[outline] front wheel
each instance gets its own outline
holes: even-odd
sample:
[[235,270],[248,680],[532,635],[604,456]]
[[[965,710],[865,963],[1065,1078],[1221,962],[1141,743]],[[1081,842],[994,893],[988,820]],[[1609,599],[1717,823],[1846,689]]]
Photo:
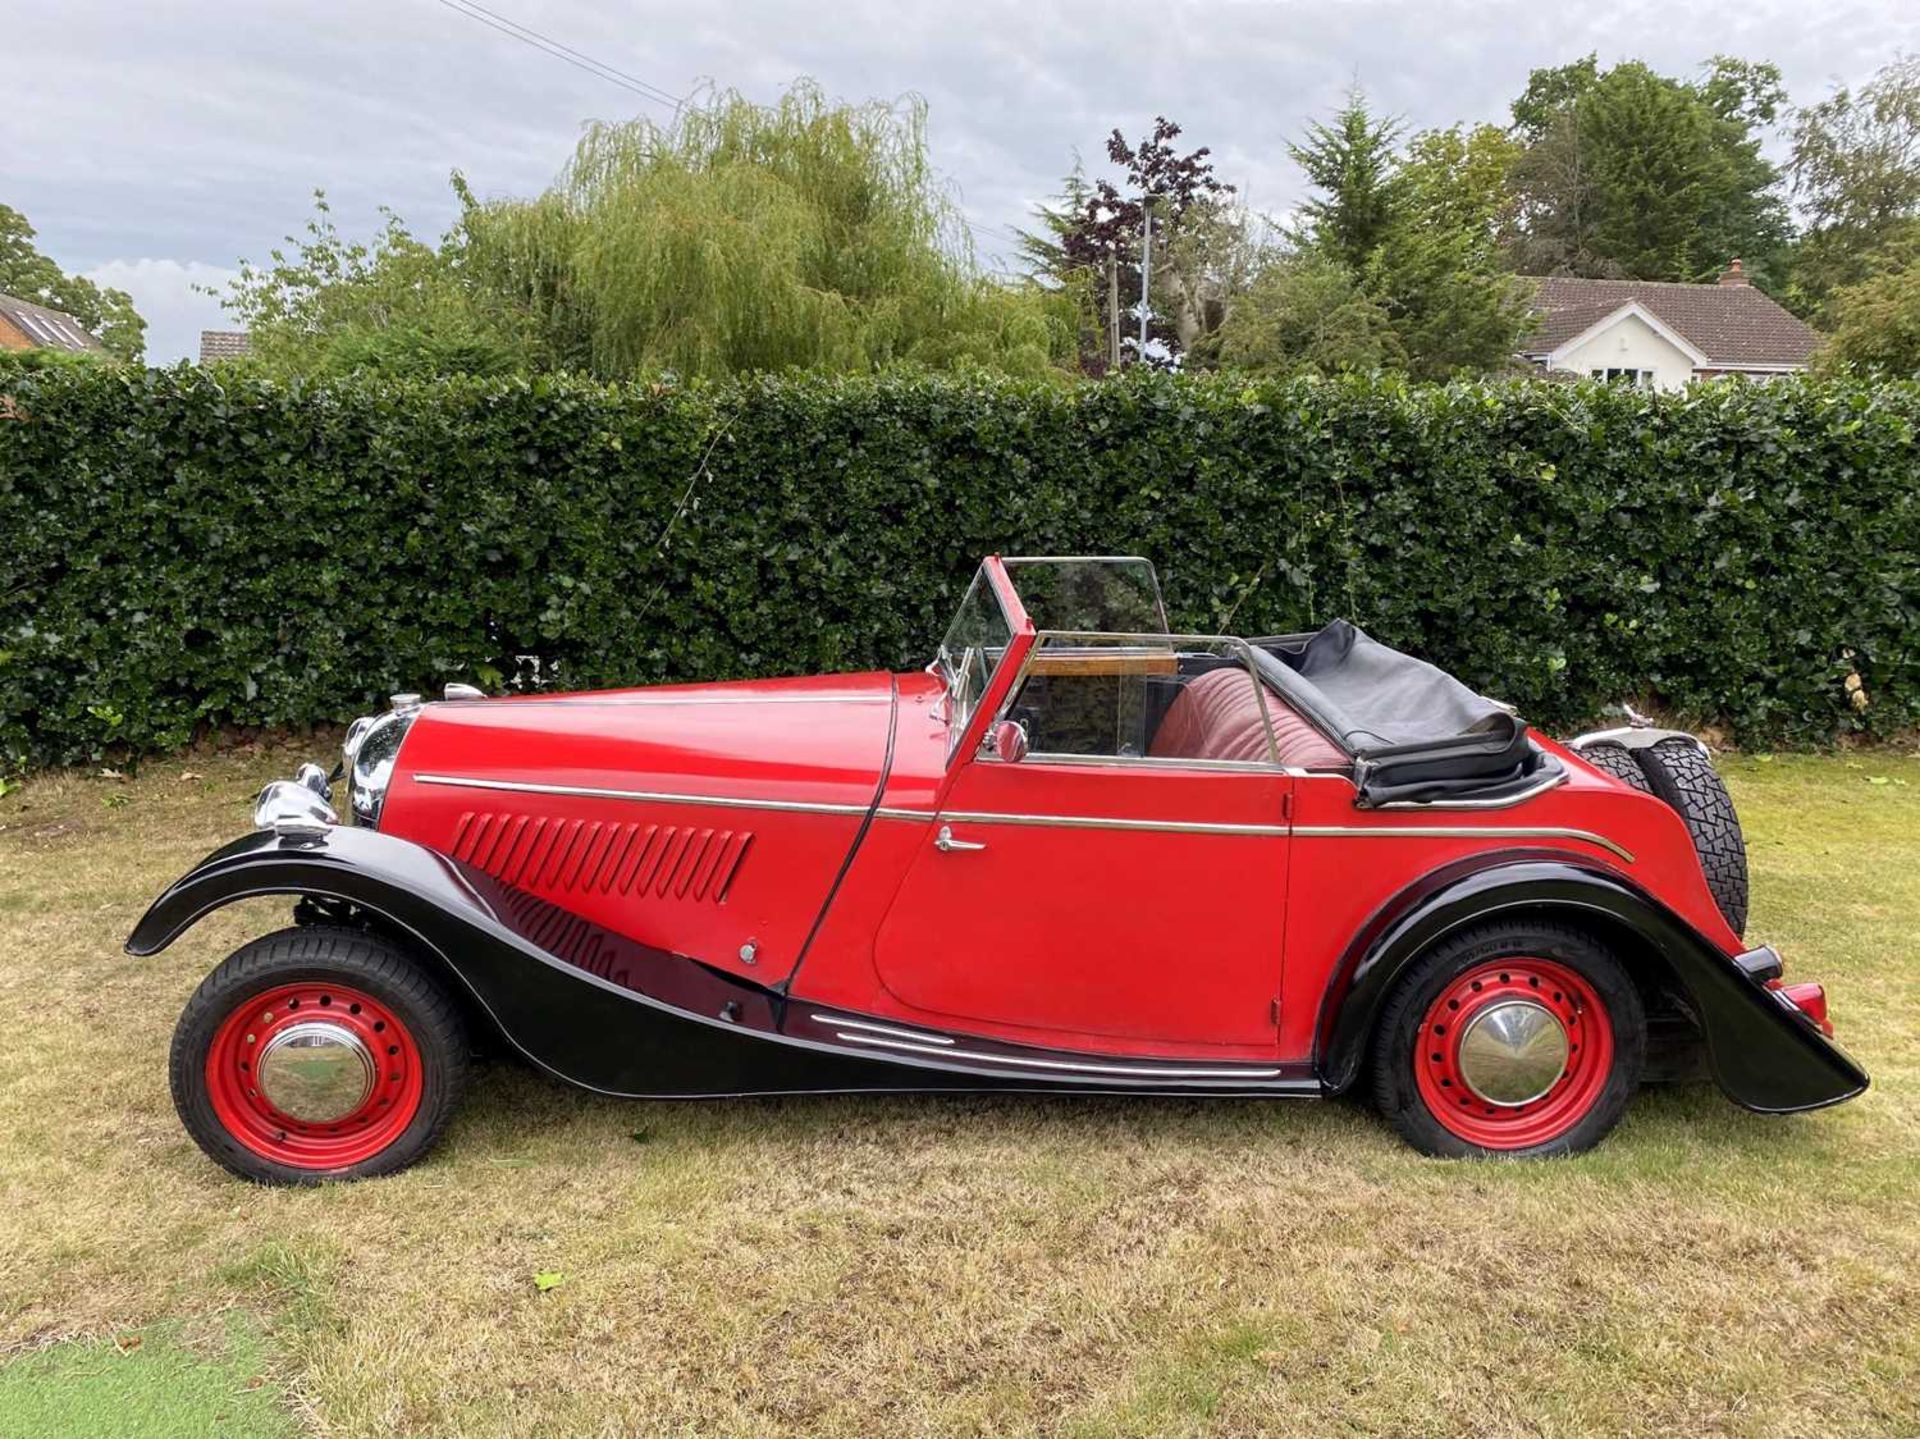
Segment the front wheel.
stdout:
[[355,929],[316,926],[285,929],[243,946],[208,975],[187,1004],[174,1033],[169,1073],[175,1105],[187,1130],[209,1156],[236,1175],[265,1183],[307,1184],[393,1173],[422,1156],[442,1132],[465,1085],[468,1048],[461,1015],[446,993],[402,948]]
[[1417,1150],[1437,1156],[1541,1157],[1579,1152],[1593,1146],[1617,1124],[1640,1079],[1646,1048],[1644,1006],[1633,980],[1610,951],[1582,929],[1550,922],[1512,920],[1450,936],[1414,965],[1390,996],[1376,1034],[1373,1059],[1373,1091],[1379,1110]]

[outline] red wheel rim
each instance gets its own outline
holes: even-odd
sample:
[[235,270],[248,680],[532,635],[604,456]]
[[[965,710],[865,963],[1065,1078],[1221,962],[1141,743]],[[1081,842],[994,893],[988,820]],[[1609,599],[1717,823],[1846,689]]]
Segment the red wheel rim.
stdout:
[[[348,985],[305,981],[276,987],[249,998],[226,1017],[215,1034],[206,1059],[205,1078],[214,1113],[232,1138],[257,1156],[288,1167],[315,1170],[344,1169],[373,1158],[405,1132],[420,1108],[424,1077],[422,1058],[412,1035],[391,1008],[364,991]],[[256,1064],[278,1034],[285,1041],[294,1025],[312,1026],[318,1021],[359,1043],[371,1064],[364,1097],[347,1112],[319,1122],[298,1118],[276,1107],[261,1090]]]
[[[1572,969],[1548,960],[1514,956],[1478,965],[1457,977],[1435,1000],[1424,1017],[1412,1062],[1419,1094],[1438,1122],[1457,1137],[1487,1149],[1520,1150],[1551,1142],[1572,1130],[1597,1102],[1612,1069],[1614,1042],[1609,1013],[1592,986]],[[1494,1102],[1471,1084],[1472,1065],[1462,1063],[1462,1047],[1478,1022],[1524,1013],[1545,1029],[1540,1010],[1558,1022],[1566,1048],[1559,1075],[1550,1078],[1543,1092],[1520,1103]]]

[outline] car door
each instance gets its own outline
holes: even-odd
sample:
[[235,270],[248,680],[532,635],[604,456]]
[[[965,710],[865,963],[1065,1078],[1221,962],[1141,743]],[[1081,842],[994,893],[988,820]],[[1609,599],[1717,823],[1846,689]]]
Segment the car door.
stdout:
[[[1019,1035],[1057,1047],[1155,1052],[1227,1047],[1271,1053],[1275,1038],[1286,903],[1289,777],[1260,737],[1265,760],[1222,758],[1203,737],[1171,755],[1155,742],[1173,723],[1192,648],[1162,637],[1147,661],[1118,647],[1036,650],[1004,713],[1020,716],[1035,741],[1018,763],[992,754],[958,754],[935,820],[875,938],[875,966],[886,989],[934,1025]],[[1242,669],[1247,703],[1259,703],[1252,676]]]

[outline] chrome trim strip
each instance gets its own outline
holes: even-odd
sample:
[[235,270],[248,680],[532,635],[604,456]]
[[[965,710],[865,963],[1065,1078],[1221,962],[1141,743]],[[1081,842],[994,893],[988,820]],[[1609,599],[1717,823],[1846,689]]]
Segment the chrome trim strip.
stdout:
[[1634,855],[1616,842],[1584,829],[1546,826],[1441,826],[1415,825],[1337,826],[1239,824],[1195,821],[1168,821],[1101,817],[881,808],[875,812],[877,818],[927,823],[936,819],[958,823],[1000,824],[1183,833],[1316,838],[1470,838],[1493,839],[1520,838],[1556,838],[1591,844],[1613,853],[1629,864],[1634,862]]
[[1619,844],[1593,832],[1571,828],[1543,826],[1433,826],[1401,825],[1368,827],[1346,826],[1302,826],[1293,827],[1292,833],[1297,837],[1368,838],[1537,838],[1562,839],[1591,844],[1615,854],[1629,864],[1634,863],[1634,855]]
[[990,823],[1092,829],[1105,829],[1228,835],[1285,836],[1290,828],[1283,824],[1257,824],[1167,820],[1169,821],[1089,816],[1038,815],[942,810],[937,818],[958,823]]
[[946,1060],[1008,1065],[1076,1073],[1156,1079],[1196,1079],[1249,1080],[1278,1078],[1282,1071],[1277,1068],[1232,1068],[1212,1069],[1135,1066],[1051,1060],[954,1049],[939,1049],[861,1034],[841,1033],[835,1036],[844,1041],[938,1056]]
[[422,784],[502,791],[726,808],[787,812],[861,816],[869,812],[869,805],[792,801],[758,798],[739,798],[705,795],[535,783],[430,774],[414,774],[410,778]]
[[1516,806],[1566,782],[1568,776],[1563,768],[1538,779],[1531,785],[1511,795],[1497,798],[1427,801],[1396,801],[1374,806],[1381,811],[1403,811],[1499,810]]
[[[1366,838],[1555,838],[1593,844],[1633,864],[1633,853],[1603,836],[1580,829],[1539,826],[1298,826],[1190,821],[1169,821],[1108,817],[880,808],[872,811],[877,818],[926,821],[938,818],[951,822],[1222,835]],[[417,773],[410,778],[422,784],[568,796],[784,812],[850,815],[866,815],[869,806],[558,785]]]
[[[1219,771],[1264,774],[1306,773],[1273,762],[1253,760],[1219,760],[1139,756],[1109,756],[1030,751],[1019,763],[1026,765],[1036,764],[1082,766],[1121,766],[1134,768]],[[982,752],[975,760],[990,763],[1007,763],[995,754]]]
[[875,1034],[941,1046],[951,1046],[955,1041],[950,1038],[930,1033],[906,1030],[859,1020],[841,1018],[816,1012],[807,1016],[813,1021],[832,1027],[861,1030]]

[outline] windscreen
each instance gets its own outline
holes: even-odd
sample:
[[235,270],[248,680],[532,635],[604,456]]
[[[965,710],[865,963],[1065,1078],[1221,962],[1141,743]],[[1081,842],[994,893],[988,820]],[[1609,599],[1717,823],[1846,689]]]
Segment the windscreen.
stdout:
[[984,565],[976,573],[937,652],[937,664],[947,689],[947,717],[950,729],[950,755],[1011,642],[1012,631],[996,596]]
[[1103,557],[1017,557],[1002,561],[1032,623],[1040,630],[1140,634],[1165,634],[1168,626],[1156,573],[1148,559],[1128,556]]

